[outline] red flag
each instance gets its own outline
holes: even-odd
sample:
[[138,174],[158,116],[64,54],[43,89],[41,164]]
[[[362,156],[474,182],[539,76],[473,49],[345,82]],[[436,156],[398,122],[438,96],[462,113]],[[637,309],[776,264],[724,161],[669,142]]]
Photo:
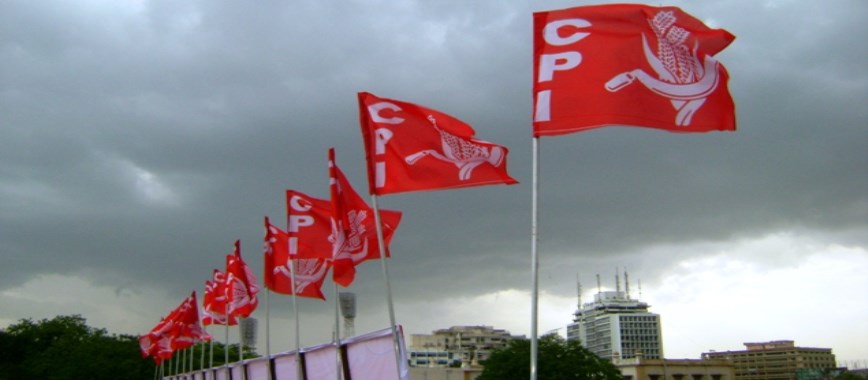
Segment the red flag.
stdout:
[[332,245],[328,239],[331,232],[331,217],[332,213],[330,201],[311,197],[303,193],[292,190],[286,190],[287,211],[289,230],[287,231],[289,239],[288,249],[290,255],[300,258],[311,258],[332,259]]
[[[264,277],[266,286],[273,291],[283,294],[292,295],[293,291],[289,262],[290,258],[288,246],[288,233],[271,224],[266,216],[265,221],[266,232],[265,237],[265,253],[264,257],[265,265]],[[302,297],[326,299],[321,290],[327,271],[331,265],[329,261],[323,258],[303,259],[293,258],[295,286],[298,291],[297,295]],[[327,242],[326,238],[322,239]]]
[[234,246],[235,248],[233,254],[227,256],[226,270],[227,278],[226,296],[227,306],[227,314],[236,317],[247,317],[255,310],[258,305],[258,299],[256,295],[259,290],[255,277],[250,269],[241,257],[240,248],[240,241],[236,241]]
[[370,193],[379,195],[413,191],[447,189],[474,186],[518,183],[507,174],[507,149],[502,146],[475,139],[475,131],[467,124],[447,114],[415,104],[378,97],[369,93],[363,92],[358,94],[361,129],[366,152]]
[[175,317],[174,325],[172,329],[173,338],[171,346],[173,350],[178,350],[187,348],[201,341],[207,341],[212,338],[206,333],[200,324],[197,299],[195,290],[179,307]]
[[195,291],[187,298],[166,317],[161,320],[149,333],[139,337],[140,350],[142,357],[153,356],[154,360],[158,363],[171,357],[174,351],[192,346],[196,342],[209,340],[212,338],[201,328],[199,317]]
[[[355,278],[355,266],[366,260],[379,258],[379,245],[377,241],[375,219],[373,215],[373,211],[355,191],[337,166],[335,160],[334,148],[330,148],[329,154],[330,189],[332,208],[332,234],[329,238],[333,246],[333,281],[347,288]],[[401,217],[401,212],[382,210],[380,214],[382,223],[386,255],[389,256],[388,248],[392,235],[397,228]]]
[[713,29],[676,7],[656,7],[632,4],[610,4],[534,13],[534,136],[557,135],[614,125],[654,128],[677,132],[705,132],[715,130],[735,130],[734,104],[727,88],[728,72],[713,56],[734,41],[734,36],[722,29]]
[[[206,281],[206,286],[203,301],[203,325],[223,325],[227,324],[226,317],[226,274],[214,268],[212,280]],[[231,315],[228,322],[230,326],[237,324],[237,319]]]

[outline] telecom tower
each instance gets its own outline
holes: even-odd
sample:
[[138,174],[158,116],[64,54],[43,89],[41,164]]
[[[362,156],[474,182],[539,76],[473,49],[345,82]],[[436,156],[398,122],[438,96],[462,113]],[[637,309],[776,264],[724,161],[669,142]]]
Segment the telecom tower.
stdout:
[[[603,291],[600,282],[599,275],[597,275],[597,291],[592,302],[582,304],[580,297],[578,310],[574,314],[574,322],[567,327],[568,340],[578,339],[584,347],[605,359],[642,357],[652,359],[662,359],[663,355],[660,315],[648,312],[649,304],[630,297],[627,273],[625,272],[625,291],[621,290],[619,275],[615,275],[616,291]],[[578,291],[581,292],[581,284]]]

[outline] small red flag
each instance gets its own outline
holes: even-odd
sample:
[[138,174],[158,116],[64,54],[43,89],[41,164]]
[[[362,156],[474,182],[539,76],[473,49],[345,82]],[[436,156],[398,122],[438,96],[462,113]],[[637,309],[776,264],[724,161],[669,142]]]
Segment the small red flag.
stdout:
[[293,291],[289,261],[292,257],[294,269],[295,287],[298,291],[297,295],[301,297],[326,299],[321,288],[331,264],[328,260],[323,258],[303,259],[294,258],[289,255],[288,242],[288,233],[271,224],[266,216],[265,221],[266,232],[265,237],[265,253],[264,257],[265,267],[264,275],[266,286],[273,291],[282,294],[292,295]]
[[200,324],[197,299],[195,291],[181,305],[176,316],[173,331],[174,338],[171,346],[175,351],[187,348],[198,342],[212,339],[204,330]]
[[332,245],[328,240],[331,233],[331,217],[332,213],[330,201],[311,197],[303,193],[292,190],[286,190],[286,197],[288,224],[288,250],[290,255],[302,259],[316,258],[331,259],[332,255]]
[[378,97],[362,91],[358,96],[361,128],[366,152],[370,193],[380,195],[412,191],[448,189],[474,186],[518,183],[507,172],[507,148],[474,138],[475,132],[468,124],[444,113],[411,103]]
[[255,310],[258,305],[258,299],[256,294],[260,291],[253,273],[241,257],[240,248],[240,241],[236,241],[234,245],[234,250],[233,254],[227,255],[226,271],[227,277],[226,297],[227,305],[227,314],[236,317],[247,317]]
[[560,10],[534,13],[534,79],[533,83],[534,101],[533,133],[535,137],[564,134],[615,125],[655,128],[676,132],[704,132],[716,130],[736,130],[734,104],[727,87],[728,72],[713,56],[729,45],[734,39],[733,35],[723,29],[712,29],[677,7],[657,7],[633,4],[611,4],[579,7]]
[[[227,323],[226,318],[226,274],[214,268],[212,280],[207,280],[203,300],[203,325],[224,325]],[[230,326],[238,324],[236,319],[233,315],[228,322]]]
[[[366,260],[379,258],[379,245],[377,241],[375,219],[372,210],[351,186],[336,164],[334,148],[330,148],[329,154],[330,189],[332,208],[332,234],[329,238],[333,245],[333,280],[341,286],[348,287],[355,278],[355,266]],[[386,255],[389,256],[388,247],[394,232],[398,227],[401,216],[400,212],[381,210],[380,216],[382,224]]]

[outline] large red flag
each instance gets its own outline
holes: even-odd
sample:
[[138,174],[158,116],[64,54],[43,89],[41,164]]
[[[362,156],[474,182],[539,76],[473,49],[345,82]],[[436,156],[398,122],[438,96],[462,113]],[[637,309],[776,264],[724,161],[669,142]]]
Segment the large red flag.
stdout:
[[[321,289],[328,270],[331,265],[329,259],[321,258],[300,259],[290,256],[288,246],[288,233],[271,224],[266,216],[265,221],[265,252],[264,257],[265,267],[264,274],[266,287],[277,293],[291,295],[294,290],[292,285],[289,259],[293,260],[295,284],[298,296],[302,297],[326,299]],[[327,241],[325,236],[323,240]]]
[[[333,245],[333,280],[341,286],[348,287],[355,278],[355,266],[366,260],[379,258],[379,245],[377,240],[375,220],[373,211],[351,186],[336,164],[334,148],[330,148],[329,153],[330,188],[332,208],[332,234],[329,238]],[[381,210],[380,214],[383,231],[386,255],[389,256],[388,247],[394,232],[398,227],[401,216],[400,212]]]
[[259,290],[255,277],[250,269],[241,257],[240,248],[240,241],[236,241],[234,245],[234,250],[233,254],[227,255],[226,269],[227,279],[226,295],[227,309],[227,314],[236,317],[247,317],[255,310],[258,305],[258,301],[257,294]]
[[507,172],[507,149],[502,146],[475,139],[475,131],[467,124],[447,114],[411,103],[378,97],[370,93],[362,92],[358,94],[360,122],[366,152],[370,193],[379,195],[413,191],[447,189],[474,186],[518,183]]
[[533,136],[557,135],[614,125],[654,128],[677,132],[703,132],[715,130],[736,130],[734,104],[727,88],[728,72],[713,56],[734,41],[734,36],[725,30],[709,28],[700,21],[676,7],[657,7],[633,4],[611,4],[579,7],[553,11],[534,13],[534,105]]
[[[226,314],[226,274],[214,268],[212,280],[207,280],[203,300],[203,325],[224,325],[227,323]],[[237,324],[237,319],[231,315],[228,322],[230,326]]]

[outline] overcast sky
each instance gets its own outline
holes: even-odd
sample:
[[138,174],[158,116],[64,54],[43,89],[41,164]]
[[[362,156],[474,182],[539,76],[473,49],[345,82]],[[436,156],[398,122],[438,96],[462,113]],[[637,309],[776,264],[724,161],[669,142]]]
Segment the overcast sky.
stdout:
[[[283,220],[285,188],[327,199],[327,148],[336,147],[338,164],[361,193],[367,188],[356,94],[361,91],[436,108],[472,124],[480,138],[509,147],[509,171],[521,184],[384,196],[379,207],[403,211],[404,217],[393,241],[389,270],[397,318],[409,335],[457,325],[489,325],[525,335],[530,333],[530,295],[532,12],[591,4],[583,1],[202,1],[137,0],[37,1],[0,1],[0,327],[24,319],[81,313],[90,325],[129,335],[146,332],[193,290],[202,293],[204,282],[240,238],[244,257],[261,277],[263,216]],[[722,2],[671,1],[713,27],[727,28],[737,39],[716,57],[730,72],[729,87],[736,104],[738,132],[679,135],[650,129],[616,127],[540,139],[540,332],[565,328],[577,306],[577,279],[587,302],[597,290],[595,275],[601,274],[603,290],[615,289],[615,271],[629,271],[631,295],[646,300],[661,317],[667,358],[697,358],[705,350],[743,350],[743,342],[791,339],[801,346],[830,347],[840,360],[868,360],[868,45],[868,1],[737,0]],[[388,327],[385,286],[379,262],[364,263],[352,288],[359,301],[358,333]],[[302,344],[330,341],[333,303],[301,299]],[[272,352],[294,348],[290,298],[271,296]],[[255,314],[264,330],[265,302]]]

